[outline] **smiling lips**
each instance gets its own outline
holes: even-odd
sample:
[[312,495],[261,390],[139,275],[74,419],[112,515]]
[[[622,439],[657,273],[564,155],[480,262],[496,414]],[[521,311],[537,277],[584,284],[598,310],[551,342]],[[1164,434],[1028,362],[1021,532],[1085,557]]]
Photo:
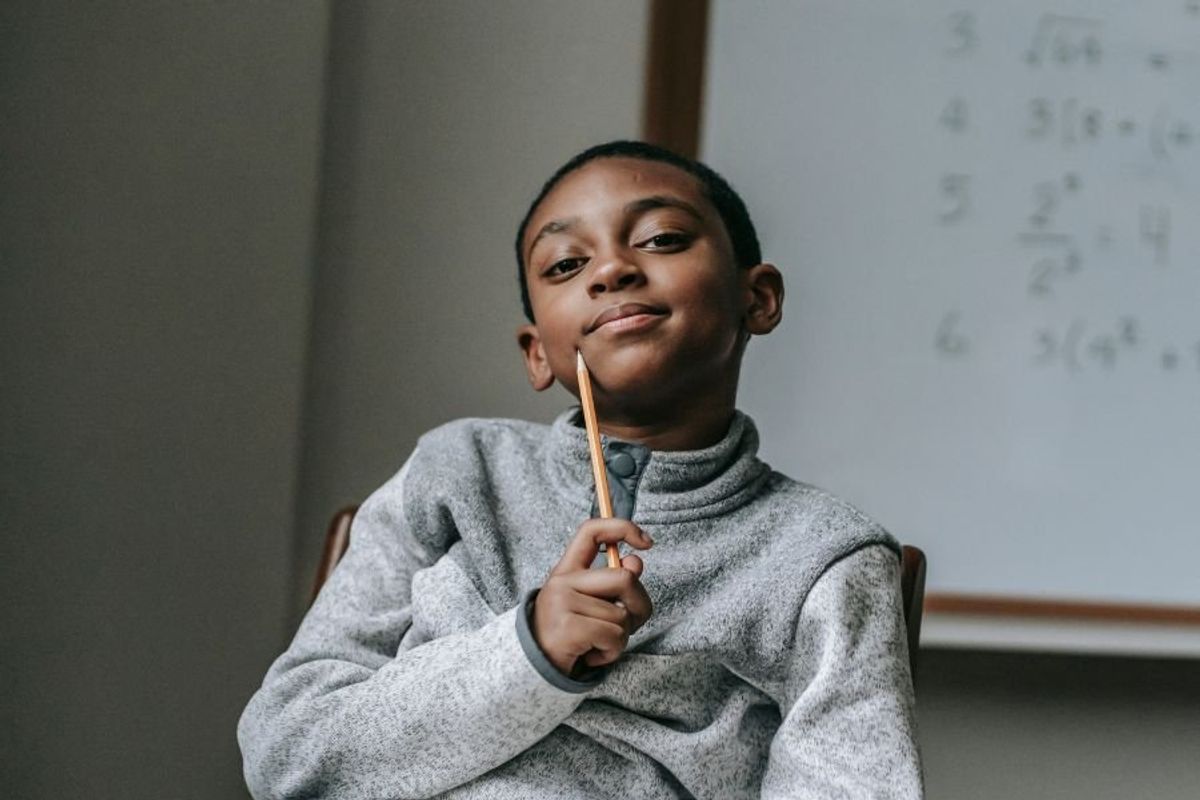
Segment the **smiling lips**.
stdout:
[[[665,309],[640,303],[630,302],[608,307],[594,318],[586,330],[587,335],[592,333],[605,324],[632,317],[645,315],[660,316],[666,314]],[[636,322],[631,319],[629,325],[621,325],[618,327],[637,327]]]

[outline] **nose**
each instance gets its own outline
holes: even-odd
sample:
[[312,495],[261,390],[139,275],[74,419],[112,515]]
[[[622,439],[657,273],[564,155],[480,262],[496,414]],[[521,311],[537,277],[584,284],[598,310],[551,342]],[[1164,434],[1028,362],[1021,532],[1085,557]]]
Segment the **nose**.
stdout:
[[615,255],[606,259],[594,268],[589,285],[589,294],[594,297],[599,294],[634,287],[645,283],[645,275],[637,264],[627,259]]

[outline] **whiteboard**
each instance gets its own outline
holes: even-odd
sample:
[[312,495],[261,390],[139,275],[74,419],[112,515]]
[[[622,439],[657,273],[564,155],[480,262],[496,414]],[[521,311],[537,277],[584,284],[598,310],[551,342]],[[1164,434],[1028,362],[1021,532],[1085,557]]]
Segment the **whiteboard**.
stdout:
[[787,286],[784,322],[773,334],[750,342],[738,400],[763,431],[762,456],[779,470],[847,498],[930,558],[927,591],[1075,601],[1200,607],[1200,43],[1200,0],[1032,3],[715,0],[712,8],[701,134],[701,158],[730,179],[752,211],[767,259],[781,267]]

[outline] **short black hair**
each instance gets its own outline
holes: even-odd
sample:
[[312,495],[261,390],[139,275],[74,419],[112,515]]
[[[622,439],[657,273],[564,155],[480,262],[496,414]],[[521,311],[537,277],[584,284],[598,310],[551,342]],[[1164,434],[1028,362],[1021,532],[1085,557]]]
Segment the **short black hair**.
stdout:
[[599,158],[624,157],[665,163],[674,166],[695,177],[701,182],[706,196],[718,212],[732,243],[736,264],[743,269],[762,262],[757,233],[742,199],[723,177],[701,162],[680,155],[664,147],[640,141],[628,140],[616,140],[590,147],[571,158],[547,180],[527,211],[517,231],[515,247],[522,304],[527,319],[532,323],[534,319],[525,272],[523,241],[529,221],[544,198],[564,177],[588,163]]

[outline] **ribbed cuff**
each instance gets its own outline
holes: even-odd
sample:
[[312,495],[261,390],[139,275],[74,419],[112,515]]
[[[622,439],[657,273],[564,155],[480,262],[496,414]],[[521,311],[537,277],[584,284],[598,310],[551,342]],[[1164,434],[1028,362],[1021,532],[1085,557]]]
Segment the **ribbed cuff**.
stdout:
[[534,601],[540,588],[531,590],[525,595],[520,608],[515,616],[518,640],[529,661],[546,680],[559,689],[573,693],[583,693],[599,685],[603,680],[608,671],[607,667],[590,670],[584,674],[580,680],[569,677],[560,672],[548,659],[534,638],[530,625]]

